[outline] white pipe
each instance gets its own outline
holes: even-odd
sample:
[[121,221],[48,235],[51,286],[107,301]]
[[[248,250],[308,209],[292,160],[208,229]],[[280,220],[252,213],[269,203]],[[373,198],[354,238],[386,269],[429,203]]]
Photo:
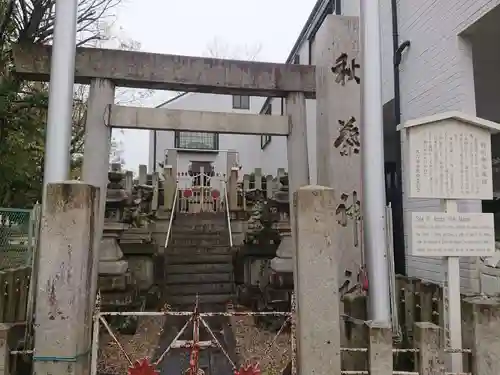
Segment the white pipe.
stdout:
[[362,56],[361,67],[363,71],[362,80],[362,127],[361,131],[362,157],[363,199],[361,206],[363,211],[365,252],[369,281],[369,314],[371,320],[387,323],[391,322],[388,270],[385,212],[385,184],[382,99],[381,48],[379,1],[375,0],[361,0],[360,9]]
[[78,0],[57,0],[55,6],[55,22],[50,74],[49,99],[45,155],[44,178],[44,186],[49,183],[67,180],[69,176],[71,131],[72,131],[73,88],[75,68],[76,32]]

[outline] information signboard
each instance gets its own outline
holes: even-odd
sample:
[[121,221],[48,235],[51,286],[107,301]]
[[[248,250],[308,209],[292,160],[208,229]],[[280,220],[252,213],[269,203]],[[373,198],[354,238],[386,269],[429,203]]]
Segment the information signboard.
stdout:
[[415,256],[457,257],[482,256],[492,256],[495,251],[495,245],[494,222],[493,214],[485,213],[451,213],[422,212],[418,213],[412,213],[411,238],[411,253]]
[[410,191],[410,198],[466,199],[488,200],[492,198],[493,191],[492,182],[492,167],[490,130],[450,119],[435,123],[425,124],[409,128],[408,147],[408,156]]

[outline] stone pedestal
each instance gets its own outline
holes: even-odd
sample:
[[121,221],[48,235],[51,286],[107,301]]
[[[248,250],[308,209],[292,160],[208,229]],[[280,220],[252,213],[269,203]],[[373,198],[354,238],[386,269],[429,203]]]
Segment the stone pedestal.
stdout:
[[118,244],[117,239],[118,235],[115,233],[110,233],[105,231],[100,245],[99,270],[99,275],[123,275],[127,272],[128,268],[128,262],[123,259],[123,254]]
[[488,298],[476,297],[470,298],[467,302],[472,305],[473,317],[473,341],[472,354],[474,359],[474,373],[484,375],[496,375],[500,373],[500,298]]
[[84,374],[89,364],[89,355],[91,343],[91,333],[93,310],[93,302],[89,297],[93,282],[92,278],[96,273],[92,270],[95,251],[93,237],[99,209],[99,189],[93,186],[76,182],[52,183],[47,186],[42,215],[40,232],[39,265],[37,285],[35,320],[35,341],[33,359],[34,373],[39,375],[58,374]]
[[290,232],[286,234],[282,234],[282,241],[279,246],[276,253],[276,257],[271,260],[271,267],[274,271],[279,273],[286,272],[293,272],[293,242],[292,237]]
[[340,308],[338,264],[341,255],[332,240],[335,235],[335,193],[333,189],[320,186],[306,186],[298,189],[294,196],[294,217],[297,232],[296,245],[298,251],[295,258],[295,291],[297,307],[297,351],[298,373],[319,375],[340,374],[341,366],[340,349]]

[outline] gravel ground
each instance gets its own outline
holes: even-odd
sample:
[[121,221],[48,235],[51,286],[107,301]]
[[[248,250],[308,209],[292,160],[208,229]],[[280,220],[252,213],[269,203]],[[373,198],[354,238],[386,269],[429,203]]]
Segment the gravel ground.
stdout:
[[[121,335],[113,329],[113,333],[120,343],[132,362],[147,357],[153,358],[167,318],[163,316],[155,316],[153,317],[140,317],[139,326],[135,335]],[[108,333],[105,327],[101,324],[100,344],[98,366],[98,372],[103,374],[118,375],[127,374],[129,363],[117,344]]]
[[274,375],[281,374],[283,370],[291,359],[291,344],[290,333],[285,330],[277,336],[274,332],[267,331],[258,327],[254,323],[254,318],[249,316],[239,316],[230,318],[232,329],[235,335],[236,343],[236,352],[240,359],[241,364],[247,361],[254,362],[259,362],[261,370],[263,375]]

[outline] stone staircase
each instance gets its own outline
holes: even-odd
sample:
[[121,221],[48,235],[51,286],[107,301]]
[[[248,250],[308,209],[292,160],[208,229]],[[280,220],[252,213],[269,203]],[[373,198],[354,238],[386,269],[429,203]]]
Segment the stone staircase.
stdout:
[[234,289],[233,277],[232,254],[229,242],[229,235],[227,227],[225,213],[199,213],[197,214],[177,214],[173,224],[170,240],[165,252],[166,297],[167,303],[177,310],[186,309],[192,309],[198,295],[200,305],[218,309],[223,307],[228,301],[233,299]]

